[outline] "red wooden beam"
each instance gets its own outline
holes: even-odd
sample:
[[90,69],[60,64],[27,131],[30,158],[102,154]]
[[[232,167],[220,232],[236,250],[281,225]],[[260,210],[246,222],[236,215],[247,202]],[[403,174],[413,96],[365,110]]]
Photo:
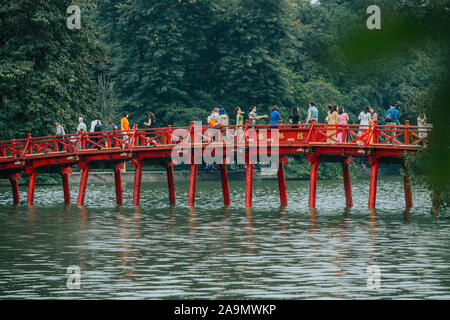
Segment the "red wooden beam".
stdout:
[[310,155],[309,157],[308,155],[308,160],[311,164],[310,174],[310,178],[309,199],[309,207],[311,208],[315,208],[316,206],[316,191],[317,183],[318,167],[320,162],[319,158],[314,155]]
[[79,189],[77,203],[78,206],[83,206],[84,204],[85,197],[89,172],[90,168],[88,164],[84,163],[80,163],[79,166],[82,172],[81,171],[81,176]]
[[116,204],[118,205],[122,205],[123,203],[123,196],[122,185],[121,172],[124,168],[124,163],[122,162],[120,163],[115,165],[114,170],[115,184],[116,200]]
[[342,162],[343,174],[344,185],[346,201],[346,206],[349,208],[353,207],[352,191],[351,186],[351,180],[349,167],[349,163],[347,161],[343,161],[345,162]]
[[34,203],[34,198],[35,188],[37,173],[38,173],[36,169],[31,167],[27,167],[26,169],[26,173],[30,174],[29,175],[28,196],[27,194],[27,205],[32,206]]
[[134,160],[133,163],[135,167],[134,183],[133,202],[133,206],[139,206],[140,202],[141,185],[142,175],[143,165],[143,161],[139,160]]
[[228,182],[227,169],[226,164],[220,164],[220,169],[222,186],[223,196],[224,205],[227,206],[228,206],[231,204],[229,188]]
[[197,176],[198,164],[191,164],[190,172],[189,189],[188,202],[188,206],[193,207],[195,206],[196,185],[197,181]]
[[369,197],[369,202],[368,207],[371,209],[375,209],[376,201],[377,183],[379,164],[379,159],[378,159],[374,157],[370,157],[368,162],[372,165],[371,170],[370,184]]
[[254,165],[250,163],[246,163],[246,177],[245,196],[245,206],[248,208],[252,207],[252,203],[253,185],[253,175]]
[[412,208],[413,206],[412,192],[410,175],[409,170],[404,162],[403,161],[402,166],[404,172],[403,181],[404,185],[405,201],[406,208]]
[[280,160],[279,163],[277,175],[278,177],[278,181],[280,197],[280,205],[282,206],[286,206],[288,205],[286,187],[285,176],[284,169],[284,165],[282,160]]
[[176,205],[176,196],[174,178],[174,170],[173,165],[170,164],[172,163],[167,163],[166,166],[167,177],[168,185],[169,197],[169,201],[170,205]]
[[70,205],[71,201],[70,189],[69,180],[69,174],[73,173],[72,172],[72,168],[70,167],[65,167],[61,170],[62,184],[63,184],[64,200],[66,205]]
[[19,205],[20,203],[20,198],[18,184],[18,180],[21,179],[21,174],[19,173],[15,173],[11,175],[9,179],[11,184],[13,196],[13,201],[14,205]]

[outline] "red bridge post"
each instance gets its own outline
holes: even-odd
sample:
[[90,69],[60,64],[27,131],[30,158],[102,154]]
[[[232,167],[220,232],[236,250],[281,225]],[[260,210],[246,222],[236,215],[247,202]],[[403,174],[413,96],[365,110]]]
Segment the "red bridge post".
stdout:
[[197,179],[198,164],[192,163],[190,169],[190,174],[189,187],[188,206],[193,207],[195,206],[196,185]]
[[78,206],[83,206],[84,204],[85,195],[87,186],[87,184],[89,173],[90,168],[88,164],[84,163],[80,163],[78,166],[81,171],[81,176],[79,189],[77,203]]
[[246,163],[246,177],[245,196],[245,206],[248,208],[252,207],[252,203],[253,183],[253,173],[254,165],[250,163]]
[[72,172],[72,167],[66,167],[61,169],[61,173],[63,188],[64,196],[64,200],[66,205],[70,205],[71,201],[70,189],[69,180],[69,174],[73,173]]
[[223,196],[224,205],[227,206],[228,206],[231,204],[229,188],[227,173],[227,168],[225,162],[224,164],[220,164],[220,169],[222,186]]
[[284,157],[280,159],[278,169],[278,174],[277,172],[278,177],[278,181],[280,197],[280,205],[282,206],[286,206],[288,205],[286,187],[285,179],[284,166],[283,162],[287,161],[286,157]]
[[308,161],[311,162],[310,177],[309,199],[309,208],[315,208],[316,204],[316,193],[317,179],[318,169],[320,161],[318,157],[314,155],[309,155],[308,157]]
[[11,184],[13,196],[13,201],[14,205],[19,205],[20,203],[20,198],[18,184],[18,180],[21,179],[21,174],[19,173],[13,173],[15,174],[11,174],[9,179]]
[[167,178],[168,182],[169,199],[170,205],[176,205],[176,196],[174,178],[174,167],[173,169],[174,163],[172,162],[168,162],[166,165]]
[[140,202],[141,182],[142,179],[143,161],[139,160],[135,160],[134,159],[133,164],[135,167],[134,183],[133,202],[133,206],[139,206]]
[[347,160],[342,162],[343,172],[344,187],[345,191],[346,202],[346,206],[349,208],[353,207],[352,191],[351,186],[351,180],[349,167],[349,163],[351,163],[351,161]]
[[404,162],[403,161],[402,166],[404,173],[403,181],[404,185],[405,199],[406,208],[412,208],[413,206],[412,192],[410,175],[409,172],[409,170]]
[[371,164],[371,173],[370,182],[369,199],[369,203],[368,205],[369,209],[375,209],[376,201],[377,182],[379,165],[379,161],[378,159],[374,157],[370,157],[369,160],[369,164]]
[[29,177],[29,182],[27,200],[27,205],[28,205],[32,206],[34,203],[35,183],[36,183],[37,171],[36,169],[31,167],[27,167],[26,170],[26,174],[27,172],[30,176]]
[[123,203],[122,181],[121,176],[121,170],[125,169],[124,168],[124,163],[123,162],[116,164],[114,167],[115,186],[116,198],[116,204],[118,205],[122,205]]

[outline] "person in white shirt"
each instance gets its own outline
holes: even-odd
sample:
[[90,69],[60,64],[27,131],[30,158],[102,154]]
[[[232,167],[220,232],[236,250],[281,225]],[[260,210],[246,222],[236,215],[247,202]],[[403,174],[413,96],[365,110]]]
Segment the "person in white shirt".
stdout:
[[83,118],[81,117],[79,117],[78,122],[79,123],[77,127],[77,133],[80,133],[81,131],[82,128],[85,134],[87,131],[87,127],[85,123],[83,122]]
[[362,142],[367,140],[369,138],[366,134],[369,128],[371,120],[371,114],[368,106],[366,106],[363,111],[362,111],[358,117],[360,121],[360,130],[358,135],[362,138],[358,141],[358,144],[362,144]]
[[91,123],[91,124],[89,132],[95,132],[95,127],[98,121],[99,122],[101,126],[101,121],[97,119],[95,121],[94,119]]

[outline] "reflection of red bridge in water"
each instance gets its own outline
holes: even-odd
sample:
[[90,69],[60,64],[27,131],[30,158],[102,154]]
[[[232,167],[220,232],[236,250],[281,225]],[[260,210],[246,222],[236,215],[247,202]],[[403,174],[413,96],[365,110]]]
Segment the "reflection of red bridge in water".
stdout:
[[[400,163],[405,171],[404,183],[406,207],[412,207],[411,183],[405,163],[406,154],[415,152],[425,147],[429,129],[410,126],[408,122],[403,126],[381,126],[376,124],[372,127],[362,128],[358,125],[337,126],[324,124],[292,125],[281,124],[278,132],[269,130],[274,126],[266,125],[257,125],[252,127],[247,123],[243,127],[231,126],[219,128],[189,126],[177,128],[168,127],[155,129],[139,130],[134,126],[133,130],[95,133],[84,133],[72,135],[32,138],[30,134],[26,139],[13,140],[0,142],[0,177],[9,179],[12,185],[14,204],[19,204],[18,180],[23,171],[30,175],[27,201],[28,205],[33,205],[36,176],[39,172],[48,173],[58,173],[62,175],[65,203],[70,204],[70,194],[68,176],[76,164],[82,172],[77,204],[83,205],[86,191],[89,169],[110,168],[114,170],[115,176],[117,204],[123,204],[122,193],[121,170],[125,161],[131,160],[135,169],[133,205],[139,206],[142,171],[144,164],[158,164],[165,165],[167,172],[170,204],[176,204],[173,168],[177,164],[172,155],[174,148],[180,148],[175,154],[186,157],[190,163],[189,206],[194,206],[198,165],[206,151],[215,157],[224,161],[220,164],[224,202],[225,206],[230,204],[226,163],[233,161],[227,151],[239,156],[241,163],[246,163],[246,174],[245,203],[248,208],[252,206],[253,169],[256,157],[261,157],[267,153],[279,157],[278,178],[281,206],[287,205],[286,189],[283,164],[289,156],[298,156],[305,155],[311,164],[309,206],[315,208],[316,194],[317,170],[320,162],[338,162],[342,164],[347,207],[353,206],[349,168],[349,164],[354,157],[368,157],[371,169],[369,208],[375,208],[378,168],[381,163]],[[344,143],[338,141],[341,131],[346,138]]]

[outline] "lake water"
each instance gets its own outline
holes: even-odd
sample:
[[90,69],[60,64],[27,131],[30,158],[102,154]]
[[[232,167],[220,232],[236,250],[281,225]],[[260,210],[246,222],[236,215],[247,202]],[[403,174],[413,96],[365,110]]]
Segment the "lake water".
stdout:
[[[0,299],[28,298],[191,299],[304,299],[337,298],[376,299],[424,298],[450,299],[450,220],[430,214],[431,201],[429,191],[419,186],[413,186],[414,209],[409,212],[404,211],[403,185],[400,177],[380,177],[376,213],[367,209],[369,181],[361,180],[353,183],[354,209],[346,210],[342,181],[318,181],[317,211],[308,210],[308,181],[287,181],[289,207],[280,208],[276,181],[254,181],[254,207],[252,211],[244,209],[244,181],[230,181],[232,206],[223,208],[220,182],[199,182],[195,211],[186,207],[188,184],[177,183],[177,207],[171,208],[168,204],[167,186],[163,183],[143,184],[140,209],[132,208],[132,184],[125,186],[123,207],[115,207],[114,185],[89,185],[84,208],[64,206],[61,186],[37,187],[34,209],[26,206],[12,207],[10,188],[0,188]],[[79,266],[81,274],[81,288],[68,290],[67,284],[69,266]],[[379,288],[368,287],[368,266],[380,270]],[[21,199],[26,199],[26,188],[21,186]],[[76,199],[76,186],[72,186],[72,199]]]

